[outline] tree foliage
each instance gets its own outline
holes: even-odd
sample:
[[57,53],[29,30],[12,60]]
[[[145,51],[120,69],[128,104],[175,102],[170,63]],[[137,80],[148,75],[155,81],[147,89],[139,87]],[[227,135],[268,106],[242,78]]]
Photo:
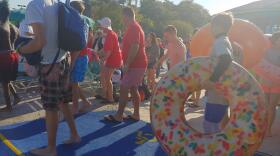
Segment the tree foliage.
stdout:
[[194,29],[203,25],[209,21],[210,17],[209,12],[200,5],[190,0],[185,0],[180,3],[176,5],[169,0],[84,0],[87,6],[86,14],[97,19],[104,17],[110,17],[112,20],[114,30],[119,30],[123,29],[122,21],[121,16],[121,10],[123,6],[129,5],[134,6],[137,13],[137,19],[141,24],[146,33],[150,32],[154,32],[161,36],[164,29],[167,25],[175,25],[177,28],[180,36],[184,37],[188,34],[191,34]]

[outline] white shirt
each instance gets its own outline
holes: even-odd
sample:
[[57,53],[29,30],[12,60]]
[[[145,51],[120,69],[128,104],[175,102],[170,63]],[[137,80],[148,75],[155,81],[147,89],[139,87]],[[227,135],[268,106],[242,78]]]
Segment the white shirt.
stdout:
[[[44,29],[44,33],[46,40],[46,45],[43,47],[42,52],[42,59],[41,63],[44,64],[52,64],[55,57],[59,49],[58,48],[58,4],[56,0],[32,0],[28,5],[26,11],[26,16],[27,24],[30,25],[35,23],[39,23],[43,25]],[[62,50],[61,50],[58,58],[57,61],[58,62],[62,61],[66,56],[66,52]]]
[[28,38],[32,38],[32,36],[28,36],[27,33],[33,34],[33,32],[32,27],[28,25],[26,20],[25,19],[20,23],[19,30],[19,36],[21,37]]
[[[230,54],[231,57],[232,55],[232,47],[228,37],[226,36],[221,36],[215,40],[214,43],[213,48],[210,54],[210,57],[220,57],[222,55],[226,54]],[[225,98],[217,93],[215,90],[208,90],[207,101],[208,103],[215,104],[227,105],[227,102]]]

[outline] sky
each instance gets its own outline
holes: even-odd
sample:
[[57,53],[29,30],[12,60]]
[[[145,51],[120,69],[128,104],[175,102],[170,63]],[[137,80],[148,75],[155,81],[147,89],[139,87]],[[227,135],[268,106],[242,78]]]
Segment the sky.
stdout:
[[[206,8],[208,11],[209,9],[210,14],[214,14],[217,13],[237,7],[242,5],[247,4],[251,2],[255,1],[257,0],[194,0],[195,2],[200,4]],[[31,0],[10,0],[11,9],[12,8],[18,8],[18,4],[22,4],[25,5]],[[182,0],[171,0],[175,3],[177,4]]]

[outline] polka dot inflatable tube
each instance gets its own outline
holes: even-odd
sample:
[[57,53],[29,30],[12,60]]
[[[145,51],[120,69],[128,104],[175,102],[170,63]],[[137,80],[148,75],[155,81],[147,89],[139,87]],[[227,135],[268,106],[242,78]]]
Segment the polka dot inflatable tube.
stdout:
[[221,78],[219,82],[215,85],[216,89],[221,92],[228,101],[231,112],[229,123],[221,132],[213,134],[203,134],[195,130],[187,124],[184,111],[184,104],[190,92],[203,88],[202,83],[208,80],[216,65],[217,60],[206,57],[197,58],[191,59],[189,63],[183,63],[176,66],[167,73],[159,82],[151,102],[151,117],[152,127],[157,138],[164,150],[171,156],[192,156],[196,155],[203,156],[244,156],[251,155],[257,150],[263,139],[266,127],[267,112],[264,101],[264,95],[260,87],[254,77],[238,64],[232,63],[228,69]]

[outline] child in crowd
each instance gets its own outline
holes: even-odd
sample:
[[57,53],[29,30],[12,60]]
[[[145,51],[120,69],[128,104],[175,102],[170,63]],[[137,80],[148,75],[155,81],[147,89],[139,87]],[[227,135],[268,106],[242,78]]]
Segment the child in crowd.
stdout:
[[159,60],[157,64],[155,64],[154,69],[157,69],[157,67],[160,67],[164,61],[168,59],[170,64],[170,68],[171,68],[180,63],[184,61],[186,61],[186,48],[182,40],[177,35],[177,30],[175,26],[170,25],[165,29],[164,34],[164,38],[168,43],[166,47],[167,53],[162,56]]
[[[84,81],[85,76],[88,66],[89,59],[88,56],[88,48],[86,48],[81,51],[74,64],[73,69],[71,74],[71,78],[73,93],[73,102],[72,113],[75,114],[79,112],[77,111],[83,112],[88,110],[90,106],[90,103],[86,98],[83,93],[81,87],[80,89],[79,83]],[[94,23],[92,20],[85,16],[82,16],[89,26],[90,31],[89,32],[88,45],[90,48],[92,45],[93,44],[89,42],[93,42],[93,27]],[[85,8],[84,3],[80,1],[72,1],[70,4],[71,6],[77,10],[81,14],[84,12]],[[80,99],[81,98],[84,104],[82,108],[79,110],[78,100]]]
[[227,13],[222,13],[217,15],[212,19],[211,23],[211,27],[212,33],[215,39],[212,51],[210,54],[210,58],[218,58],[217,61],[218,61],[213,73],[212,74],[208,83],[202,84],[207,90],[207,101],[205,109],[205,119],[203,125],[205,133],[214,133],[220,131],[220,124],[224,118],[228,111],[228,105],[226,100],[223,96],[219,95],[215,89],[214,83],[220,80],[219,79],[224,73],[232,62],[232,48],[231,44],[227,35],[233,23],[233,18],[231,14]]
[[102,87],[102,98],[104,104],[113,103],[115,102],[113,96],[113,88],[112,77],[115,70],[120,68],[122,66],[123,60],[122,62],[122,57],[121,50],[119,45],[118,38],[117,34],[112,30],[111,23],[111,19],[107,17],[104,18],[98,21],[99,24],[104,34],[104,39],[105,39],[103,48],[100,52],[102,60],[100,79]]

